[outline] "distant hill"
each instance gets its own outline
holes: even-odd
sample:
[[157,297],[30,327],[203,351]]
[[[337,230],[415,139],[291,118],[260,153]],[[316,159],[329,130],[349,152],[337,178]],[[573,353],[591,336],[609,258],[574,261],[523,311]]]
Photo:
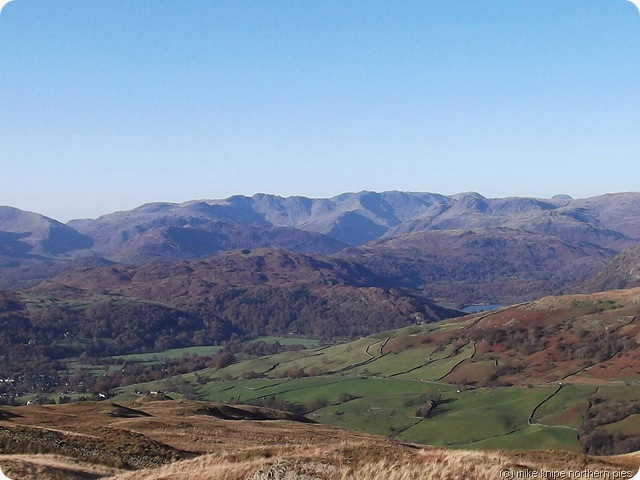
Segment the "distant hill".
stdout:
[[375,272],[391,279],[399,285],[423,291],[431,297],[455,299],[460,304],[479,302],[508,304],[538,298],[556,291],[568,282],[587,279],[609,262],[610,254],[592,243],[584,242],[573,244],[557,236],[534,233],[519,229],[500,227],[490,227],[470,230],[450,230],[418,231],[395,237],[380,239],[363,246],[347,248],[338,253],[336,257],[358,262]]
[[93,240],[70,227],[44,216],[10,207],[0,206],[0,288],[9,288],[25,283],[36,283],[51,277],[67,269],[83,265],[95,265],[108,263],[92,255],[89,250],[93,245]]
[[32,294],[53,296],[58,299],[86,297],[100,295],[110,298],[130,298],[147,302],[156,302],[193,313],[224,319],[245,335],[278,335],[291,333],[318,338],[351,337],[414,323],[430,322],[457,315],[458,312],[440,307],[425,297],[390,287],[384,278],[353,262],[272,249],[246,250],[230,252],[198,261],[155,262],[140,266],[111,266],[68,271],[30,290]]
[[47,257],[30,255],[22,256],[18,258],[12,255],[4,255],[0,254],[0,289],[9,289],[24,288],[35,285],[43,281],[50,279],[58,274],[71,269],[84,267],[85,268],[108,265],[115,263],[96,256],[81,256],[74,258],[69,258]]
[[346,244],[317,232],[297,229],[286,225],[273,225],[264,221],[256,214],[221,209],[203,202],[197,202],[179,205],[167,204],[149,204],[127,212],[118,212],[93,220],[73,221],[68,224],[94,239],[94,252],[115,261],[134,264],[161,259],[194,259],[205,258],[221,252],[242,248],[270,247],[309,253],[329,254],[341,250]]
[[[482,229],[494,227],[504,227],[547,236],[555,236],[566,242],[573,243],[590,243],[600,247],[617,250],[624,245],[628,245],[629,239],[640,238],[640,221],[631,219],[640,207],[640,194],[618,194],[577,200],[558,197],[551,199],[542,199],[514,197],[497,199],[488,199],[477,193],[466,193],[448,197],[448,201],[440,203],[389,231],[385,236],[394,237],[418,231],[469,229]],[[621,221],[624,217],[628,222]]]
[[56,255],[67,254],[73,251],[89,249],[94,244],[90,237],[81,234],[71,227],[44,216],[10,207],[0,205],[0,254],[17,257],[28,255]]

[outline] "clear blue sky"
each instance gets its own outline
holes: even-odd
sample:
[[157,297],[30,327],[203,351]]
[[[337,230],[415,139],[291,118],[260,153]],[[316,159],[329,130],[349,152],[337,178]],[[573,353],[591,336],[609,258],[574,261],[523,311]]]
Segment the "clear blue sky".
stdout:
[[366,0],[256,0],[252,1],[174,0],[13,0],[0,13],[0,203],[62,219],[92,217],[154,201],[182,201],[261,192],[326,198],[345,191],[374,190],[428,191],[448,194],[474,190],[492,198],[514,195],[546,197],[563,192],[578,197],[640,189],[640,13],[627,0]]

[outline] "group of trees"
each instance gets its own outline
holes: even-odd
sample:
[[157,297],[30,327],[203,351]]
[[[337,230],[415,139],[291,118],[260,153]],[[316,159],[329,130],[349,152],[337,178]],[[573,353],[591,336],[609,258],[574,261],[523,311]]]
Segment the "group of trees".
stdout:
[[[222,368],[236,361],[236,356],[252,357],[272,354],[304,347],[300,346],[283,346],[277,343],[243,341],[244,334],[229,322],[207,312],[194,313],[154,303],[128,300],[114,300],[103,303],[91,304],[81,309],[52,305],[31,311],[14,305],[0,313],[0,349],[2,361],[0,365],[0,402],[23,395],[70,391],[83,394],[96,394],[109,391],[123,385],[157,380],[210,367]],[[216,344],[225,346],[224,350],[212,357],[190,356],[149,364],[128,363],[117,356],[134,353],[143,353],[185,347]],[[69,365],[72,361],[92,368],[93,375]],[[109,365],[122,365],[119,369],[105,368]],[[95,373],[104,367],[104,374]]]
[[199,312],[227,319],[244,335],[252,338],[269,335],[292,334],[330,340],[348,339],[405,326],[415,322],[415,313],[426,318],[438,318],[421,299],[374,287],[365,291],[354,288],[334,289],[329,296],[325,290],[313,291],[303,287],[293,289],[266,285],[261,287],[245,288],[231,288],[209,293],[208,298],[198,304]]
[[588,454],[599,455],[616,455],[640,450],[640,433],[633,433],[625,434],[619,431],[609,432],[603,427],[623,420],[633,415],[640,414],[640,400],[635,401],[624,399],[608,399],[592,396],[589,400],[589,407],[587,411],[586,419],[581,428],[579,435],[579,440],[584,452]]
[[3,360],[0,364],[0,379],[16,374],[37,374],[54,375],[65,368],[66,360],[83,355],[100,358],[109,356],[156,351],[182,347],[219,344],[239,336],[238,330],[229,322],[210,315],[193,313],[149,302],[131,301],[112,301],[103,303],[92,304],[82,309],[54,305],[31,311],[26,309],[0,313],[0,348]]
[[[35,375],[46,375],[49,379],[38,390],[63,381],[68,362],[79,357],[102,358],[128,354],[155,352],[175,348],[205,345],[228,345],[227,352],[256,356],[273,354],[283,347],[262,343],[247,343],[243,340],[261,336],[294,334],[329,340],[350,338],[403,326],[417,320],[413,315],[410,319],[403,311],[421,311],[420,301],[374,287],[364,293],[358,289],[332,290],[332,295],[303,288],[292,289],[267,286],[248,289],[236,288],[221,289],[195,303],[174,307],[159,303],[115,296],[107,300],[80,302],[51,298],[27,309],[18,296],[3,299],[0,309],[0,350],[2,354],[0,365],[0,379],[20,374],[20,384]],[[161,374],[155,370],[127,372],[129,380],[144,377],[151,379]],[[390,295],[395,297],[392,303],[400,301],[404,307],[388,309],[377,302]],[[28,380],[30,392],[36,388],[33,381]]]

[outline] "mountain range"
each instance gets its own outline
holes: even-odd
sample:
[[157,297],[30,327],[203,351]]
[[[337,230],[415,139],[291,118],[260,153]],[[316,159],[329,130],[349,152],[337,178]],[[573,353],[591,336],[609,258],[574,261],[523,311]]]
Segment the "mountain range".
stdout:
[[380,193],[363,191],[322,199],[268,195],[234,196],[226,199],[146,204],[132,210],[111,213],[95,219],[71,220],[66,225],[44,216],[10,207],[0,207],[0,287],[6,288],[23,283],[36,283],[69,269],[115,263],[137,265],[159,260],[198,260],[236,249],[272,248],[331,256],[363,264],[377,275],[387,278],[388,283],[418,290],[430,296],[453,299],[455,303],[492,302],[505,303],[536,298],[588,280],[625,249],[640,243],[640,193],[618,193],[577,200],[561,194],[548,199],[514,197],[491,199],[476,193],[448,195],[391,191]]

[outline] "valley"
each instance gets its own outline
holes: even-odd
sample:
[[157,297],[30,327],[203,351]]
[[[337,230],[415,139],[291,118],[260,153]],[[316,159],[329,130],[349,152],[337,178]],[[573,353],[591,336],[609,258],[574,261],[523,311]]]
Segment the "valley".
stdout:
[[[223,368],[205,369],[181,377],[192,385],[198,397],[209,401],[278,405],[317,421],[410,442],[460,448],[557,449],[595,453],[623,453],[615,449],[638,450],[640,441],[634,426],[640,412],[640,375],[636,337],[640,332],[638,305],[640,289],[602,295],[546,298],[541,301],[447,321],[378,334],[345,344],[287,352],[234,363]],[[171,391],[171,381],[164,380],[122,389],[115,400],[135,401],[134,391]],[[569,309],[575,317],[565,318]]]
[[628,193],[576,200],[567,197],[489,199],[474,193],[449,196],[406,192],[362,192],[323,199],[262,195],[176,204],[158,203],[64,225],[36,214],[0,206],[0,467],[19,478],[172,478],[261,479],[287,473],[323,479],[363,478],[402,460],[410,479],[426,461],[440,465],[431,478],[496,478],[502,468],[527,470],[592,468],[637,471],[640,446],[640,289],[637,282],[640,195]]

